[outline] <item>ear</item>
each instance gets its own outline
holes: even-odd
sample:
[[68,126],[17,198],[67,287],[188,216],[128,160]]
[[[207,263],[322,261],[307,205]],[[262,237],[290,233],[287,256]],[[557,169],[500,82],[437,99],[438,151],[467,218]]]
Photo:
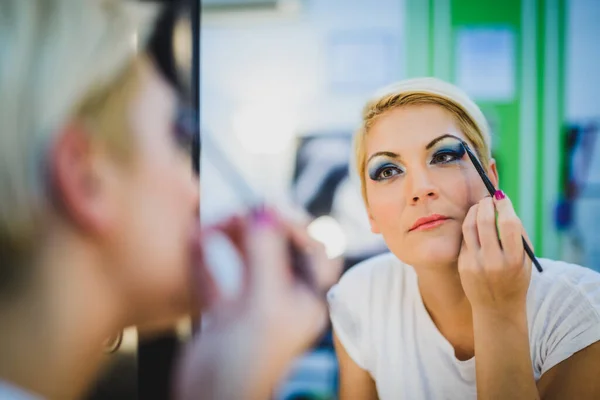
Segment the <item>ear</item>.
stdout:
[[497,165],[495,159],[491,158],[490,161],[487,172],[487,174],[489,178],[493,184],[495,188],[499,188],[499,179],[497,169]]
[[97,234],[105,231],[110,223],[110,212],[107,212],[108,202],[104,195],[103,185],[100,174],[97,156],[94,152],[94,147],[89,134],[79,125],[67,125],[61,132],[51,148],[48,164],[50,174],[53,193],[62,211],[68,219],[81,229],[93,234]]

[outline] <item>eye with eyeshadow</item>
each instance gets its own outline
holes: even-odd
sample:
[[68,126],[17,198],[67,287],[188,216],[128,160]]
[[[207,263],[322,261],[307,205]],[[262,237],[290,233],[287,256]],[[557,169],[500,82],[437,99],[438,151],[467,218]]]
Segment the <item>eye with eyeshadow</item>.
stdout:
[[189,152],[194,142],[198,138],[199,134],[197,126],[197,112],[188,107],[180,106],[177,110],[175,117],[172,124],[173,138],[175,143],[184,151]]
[[463,146],[459,143],[447,143],[442,145],[439,149],[435,151],[431,158],[431,164],[450,164],[458,161],[462,159],[465,154],[465,150]]
[[371,180],[377,181],[381,181],[389,179],[400,174],[404,173],[404,171],[401,167],[394,163],[388,160],[382,159],[384,160],[375,160],[371,163],[369,167],[368,174]]
[[[466,155],[466,150],[459,138],[449,134],[445,134],[435,139],[424,147],[426,152],[431,155],[426,156],[426,163],[433,166],[443,166],[458,165]],[[400,155],[389,151],[382,151],[372,155],[368,162],[367,172],[370,179],[374,181],[385,181],[406,174],[406,167],[400,163],[401,158]]]

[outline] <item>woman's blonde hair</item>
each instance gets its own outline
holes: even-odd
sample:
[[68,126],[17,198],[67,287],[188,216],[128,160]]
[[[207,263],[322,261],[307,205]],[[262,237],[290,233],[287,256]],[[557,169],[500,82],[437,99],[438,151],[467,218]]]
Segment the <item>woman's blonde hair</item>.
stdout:
[[27,252],[40,229],[40,220],[47,211],[49,203],[46,160],[55,136],[65,125],[74,121],[89,125],[91,133],[105,137],[111,146],[123,153],[127,138],[121,127],[125,126],[124,106],[135,91],[140,68],[135,43],[143,42],[148,35],[157,10],[151,6],[116,0],[1,0],[0,7],[0,258],[0,284],[7,280],[2,277],[17,271],[9,271],[23,252]]
[[352,159],[353,168],[360,178],[362,198],[367,206],[368,204],[366,189],[366,139],[370,129],[380,116],[391,110],[401,107],[416,105],[431,104],[439,106],[451,113],[456,120],[458,126],[473,145],[475,150],[483,165],[487,166],[491,159],[491,140],[489,126],[483,114],[479,108],[462,90],[451,84],[435,78],[416,78],[398,82],[382,89],[373,96],[366,104],[363,110],[361,125],[354,136],[353,143],[354,155]]

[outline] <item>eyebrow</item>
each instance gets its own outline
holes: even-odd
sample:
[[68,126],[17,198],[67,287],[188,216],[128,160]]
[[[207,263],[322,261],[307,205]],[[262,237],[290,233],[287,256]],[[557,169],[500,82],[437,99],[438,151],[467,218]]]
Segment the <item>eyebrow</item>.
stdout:
[[454,135],[450,134],[444,134],[434,139],[425,146],[426,150],[428,150],[432,148],[436,143],[446,138],[452,138],[456,140],[461,141],[461,139]]
[[[448,138],[452,138],[456,140],[460,140],[457,136],[450,134],[444,134],[438,137],[437,137],[430,142],[425,146],[425,149],[428,150],[432,148],[435,144],[444,139]],[[400,159],[400,155],[393,152],[383,151],[379,152],[377,152],[373,154],[368,158],[367,163],[369,163],[374,157],[381,156],[386,156],[388,157]]]
[[374,158],[378,156],[386,156],[392,158],[400,158],[400,155],[392,152],[384,151],[380,151],[382,152],[377,152],[371,155],[367,161],[367,164]]

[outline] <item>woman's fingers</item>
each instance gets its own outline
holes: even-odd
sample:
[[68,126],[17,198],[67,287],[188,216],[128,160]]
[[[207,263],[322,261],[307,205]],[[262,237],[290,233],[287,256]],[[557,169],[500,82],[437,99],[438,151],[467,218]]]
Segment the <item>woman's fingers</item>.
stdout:
[[297,341],[290,347],[304,349],[326,325],[328,320],[325,303],[318,292],[321,277],[318,262],[324,255],[323,246],[308,236],[305,229],[301,226],[276,216],[274,212],[268,212],[264,215],[259,214],[256,218],[248,242],[251,267],[253,274],[252,296],[262,299],[253,304],[263,312],[269,313],[267,309],[278,309],[282,313],[269,314],[280,321],[271,320],[275,327],[282,321],[287,326],[294,325],[298,335],[295,339],[290,336],[288,340]]
[[522,231],[521,232],[522,238],[524,238],[527,243],[532,251],[532,252],[536,252],[535,251],[533,244],[524,227],[522,227]]
[[472,251],[477,251],[480,247],[477,223],[478,204],[474,204],[469,210],[466,215],[462,225],[463,237],[465,243],[467,248]]
[[283,225],[274,212],[266,209],[253,213],[251,227],[247,233],[247,250],[249,257],[249,266],[252,277],[258,283],[262,283],[266,284],[268,288],[274,289],[279,280],[289,280],[289,273],[290,257],[287,237],[283,233]]
[[498,215],[498,219],[497,223],[499,235],[502,242],[504,258],[509,266],[519,267],[523,265],[524,251],[522,238],[523,226],[514,209],[511,200],[503,194],[505,193],[499,191],[495,197],[494,202]]
[[323,244],[311,238],[301,224],[284,219],[268,208],[254,211],[248,218],[231,218],[225,222],[209,229],[212,233],[216,232],[225,236],[243,258],[242,285],[234,303],[244,302],[252,296],[281,296],[281,300],[287,296],[290,300],[295,296],[305,298],[304,293],[307,288],[314,300],[323,300],[325,292],[330,284],[328,268],[332,267],[333,262],[328,259]]
[[486,266],[491,268],[496,267],[502,267],[503,261],[502,252],[497,232],[495,209],[493,201],[490,197],[486,197],[479,202],[479,206],[477,212],[477,229],[479,237],[479,241],[481,246],[481,258],[486,261]]

